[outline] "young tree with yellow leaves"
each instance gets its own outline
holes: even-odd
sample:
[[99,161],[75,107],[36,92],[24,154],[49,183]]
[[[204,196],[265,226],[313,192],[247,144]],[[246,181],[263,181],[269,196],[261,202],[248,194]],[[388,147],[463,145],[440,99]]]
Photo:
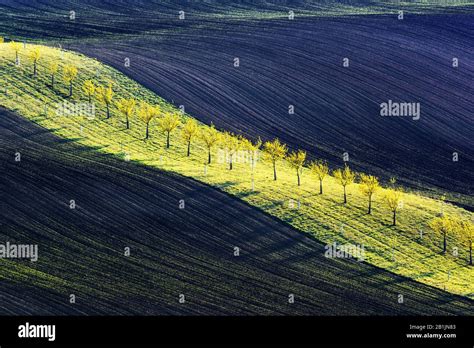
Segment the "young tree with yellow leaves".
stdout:
[[68,84],[69,84],[69,97],[72,97],[73,93],[73,83],[77,76],[78,72],[78,71],[77,67],[71,64],[69,64],[64,67],[63,76],[64,81]]
[[260,149],[262,145],[262,141],[260,137],[254,142],[246,138],[242,137],[241,138],[240,140],[241,144],[241,148],[246,151],[247,151],[250,159],[250,164],[252,172],[253,173],[255,167],[256,161],[258,157]]
[[126,124],[126,129],[130,129],[130,125],[129,120],[132,116],[135,109],[136,104],[136,100],[132,98],[128,99],[123,99],[123,98],[116,102],[117,109],[125,116]]
[[97,100],[101,103],[105,105],[106,109],[106,119],[110,119],[110,107],[112,103],[114,94],[111,83],[109,83],[107,87],[100,86],[96,88],[96,90]]
[[355,173],[351,171],[351,170],[348,165],[345,165],[344,170],[338,169],[333,172],[334,179],[335,178],[342,187],[343,185],[344,195],[344,204],[348,203],[347,202],[346,187],[354,183],[355,177]]
[[35,47],[29,52],[29,56],[33,63],[34,67],[33,72],[33,76],[36,77],[37,75],[37,64],[39,60],[41,57],[41,51],[39,47]]
[[368,200],[368,214],[371,214],[372,201],[372,197],[375,192],[380,188],[378,178],[374,176],[362,173],[359,175],[360,179],[360,184],[359,188],[363,195],[367,196]]
[[180,117],[175,113],[171,112],[167,112],[159,121],[158,126],[159,130],[165,133],[166,133],[167,138],[166,139],[166,148],[168,149],[170,146],[170,134],[181,124]]
[[208,151],[208,164],[211,164],[211,151],[219,141],[220,141],[221,137],[220,133],[216,130],[213,124],[210,125],[212,126],[207,126],[202,129],[200,133],[200,139],[204,142],[206,147]]
[[271,161],[273,166],[274,181],[277,181],[276,163],[278,160],[282,160],[286,155],[288,150],[287,145],[280,142],[278,138],[277,138],[272,141],[268,141],[263,144],[265,158]]
[[472,254],[474,239],[474,226],[473,222],[465,218],[457,218],[453,220],[454,224],[454,228],[458,236],[461,240],[467,244],[469,256],[469,260],[468,261],[470,266],[474,265],[473,264],[473,259]]
[[185,142],[186,142],[187,146],[187,157],[191,156],[190,155],[190,152],[191,142],[193,138],[197,135],[198,135],[198,131],[199,129],[196,120],[192,119],[193,118],[188,118],[185,123],[182,130],[182,137]]
[[224,132],[224,133],[221,139],[226,155],[226,158],[228,155],[229,161],[229,170],[233,170],[233,163],[234,155],[240,150],[241,146],[240,140],[238,136],[232,133],[228,132]]
[[86,80],[83,85],[82,88],[83,92],[85,93],[88,98],[88,101],[90,105],[92,102],[92,98],[94,95],[96,87],[95,86],[92,80]]
[[306,152],[301,150],[297,150],[299,151],[291,152],[287,157],[287,162],[289,163],[290,167],[296,170],[297,178],[297,183],[299,187],[301,184],[300,176],[301,176],[304,164],[305,164],[306,156]]
[[392,225],[395,226],[396,224],[396,216],[397,212],[400,207],[400,204],[402,200],[402,192],[398,190],[394,189],[387,189],[385,195],[384,199],[389,208],[393,215]]
[[10,47],[12,48],[15,53],[15,65],[20,65],[19,54],[20,51],[22,47],[22,44],[18,42],[12,41],[10,43]]
[[467,220],[463,220],[460,225],[461,231],[466,240],[468,245],[469,255],[469,265],[473,266],[473,258],[472,254],[474,241],[474,225],[472,221]]
[[315,174],[318,177],[320,185],[320,194],[323,194],[323,181],[325,177],[329,174],[329,168],[326,162],[321,160],[317,160],[319,161],[313,161],[310,165],[309,169],[310,168],[311,172]]
[[156,117],[160,114],[160,109],[157,105],[156,107],[149,104],[145,102],[141,102],[138,109],[138,115],[141,120],[146,124],[146,135],[145,139],[149,139],[149,125],[151,120]]
[[51,87],[54,91],[55,78],[56,73],[57,74],[59,68],[59,64],[54,60],[52,60],[49,64],[49,73],[51,77]]
[[429,222],[429,227],[434,231],[443,235],[443,253],[446,253],[447,249],[447,235],[452,233],[456,231],[456,224],[454,220],[451,216],[445,214],[441,214]]

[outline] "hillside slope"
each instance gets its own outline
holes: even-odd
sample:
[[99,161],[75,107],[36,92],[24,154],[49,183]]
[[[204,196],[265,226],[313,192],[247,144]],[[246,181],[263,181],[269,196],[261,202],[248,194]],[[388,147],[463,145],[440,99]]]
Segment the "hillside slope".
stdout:
[[[373,209],[371,215],[367,214],[367,197],[362,194],[360,183],[351,184],[347,190],[348,202],[342,203],[342,187],[332,175],[324,179],[324,194],[320,194],[316,184],[317,178],[305,167],[302,171],[302,186],[297,185],[295,172],[286,160],[278,161],[278,181],[273,180],[270,163],[259,156],[253,169],[248,159],[248,149],[236,157],[231,171],[223,155],[228,142],[219,141],[210,151],[214,160],[208,165],[208,151],[200,136],[193,140],[191,155],[186,155],[186,144],[183,140],[183,123],[190,120],[189,115],[182,114],[163,99],[112,68],[88,57],[71,52],[41,46],[28,45],[18,54],[24,64],[14,65],[15,55],[11,44],[0,44],[0,80],[4,80],[4,88],[0,88],[0,104],[35,122],[59,136],[116,156],[190,177],[219,188],[313,236],[327,244],[338,243],[365,246],[365,261],[380,267],[442,289],[466,296],[474,296],[473,269],[469,264],[468,229],[456,229],[446,235],[446,249],[443,253],[443,234],[428,227],[429,222],[442,212],[457,219],[470,220],[472,215],[465,210],[442,201],[411,193],[402,193],[397,206],[397,224],[393,226],[392,213],[386,201],[387,192],[394,188],[399,190],[398,184],[379,189],[372,199]],[[104,105],[94,98],[95,112],[91,118],[78,112],[89,99],[79,88],[88,79],[96,86],[103,86],[113,81],[112,92],[115,101],[132,96],[140,101],[130,120],[130,129],[126,128],[123,116],[113,104],[108,118]],[[142,105],[144,101],[159,106],[160,111],[150,124],[150,137],[145,139],[145,124],[139,115],[146,107]],[[79,67],[79,73],[74,82],[74,95],[68,98],[68,86],[62,81],[70,63]],[[166,134],[160,127],[169,116],[175,114],[179,125],[170,135],[170,146],[166,148]],[[32,75],[33,67],[26,57],[38,48],[42,53],[36,78]],[[56,76],[57,83],[51,88],[51,78],[47,72],[51,62],[57,62],[61,67]],[[212,131],[208,126],[198,125],[199,132],[204,135]]]
[[[378,174],[387,179],[391,176],[401,177],[406,185],[421,188],[434,187],[438,193],[450,191],[467,195],[450,197],[472,207],[474,175],[473,106],[470,99],[473,94],[474,62],[470,53],[474,34],[473,17],[469,15],[443,16],[407,16],[402,22],[393,17],[353,17],[337,19],[323,18],[236,23],[225,22],[210,28],[177,31],[153,38],[145,36],[137,40],[77,45],[71,47],[112,65],[177,105],[184,105],[187,112],[205,122],[255,137],[279,137],[293,147],[304,148],[314,156],[326,158],[333,164],[341,163],[343,153],[348,152],[352,163],[358,168]],[[421,116],[418,121],[408,117],[380,117],[380,104],[388,101],[420,103]],[[341,66],[344,56],[351,60],[348,69]],[[452,68],[452,57],[459,58],[459,68]],[[295,114],[289,116],[288,105],[295,105]],[[240,58],[240,68],[233,67],[235,57]],[[124,58],[129,58],[132,66],[124,67]],[[453,162],[453,152],[458,153],[459,161]]]
[[[0,108],[0,164],[2,171],[0,186],[3,195],[0,204],[1,241],[39,244],[39,262],[1,260],[1,314],[223,314],[303,314],[307,315],[368,314],[473,314],[473,301],[426,286],[366,264],[353,261],[324,258],[323,246],[308,236],[224,193],[190,179],[124,161],[51,135],[47,130]],[[77,206],[74,211],[68,208],[69,199],[75,199]],[[178,209],[179,199],[186,199],[186,209]],[[76,294],[77,304],[69,304],[69,294]],[[131,247],[131,257],[122,256],[126,246]],[[288,304],[288,294],[295,294],[295,304]],[[242,250],[239,257],[232,256],[236,245]],[[178,303],[179,294],[185,294],[186,304]],[[15,152],[21,152],[21,162],[14,162]],[[405,304],[398,304],[398,294],[404,294]]]

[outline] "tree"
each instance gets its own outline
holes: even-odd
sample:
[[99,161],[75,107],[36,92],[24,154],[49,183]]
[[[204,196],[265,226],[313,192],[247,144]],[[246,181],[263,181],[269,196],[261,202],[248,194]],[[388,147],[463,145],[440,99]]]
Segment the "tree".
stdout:
[[182,130],[182,136],[185,141],[187,145],[187,157],[191,156],[190,155],[191,140],[198,134],[198,126],[197,121],[189,117],[186,121]]
[[328,175],[329,171],[329,170],[328,166],[326,162],[321,160],[317,160],[319,161],[313,162],[310,165],[310,170],[318,177],[320,185],[320,194],[323,194],[323,183],[322,185],[324,178]]
[[333,175],[342,187],[343,185],[344,193],[344,204],[348,203],[347,202],[346,187],[350,185],[354,182],[355,178],[355,173],[350,170],[349,166],[345,165],[344,170],[338,169],[333,172]]
[[233,160],[234,156],[241,147],[241,145],[239,137],[234,134],[229,132],[225,132],[221,138],[225,152],[226,152],[226,157],[228,154],[229,158],[229,170],[233,170]]
[[473,266],[473,258],[472,254],[474,241],[474,225],[472,221],[466,220],[462,220],[460,223],[460,231],[467,241],[469,253],[469,265]]
[[454,219],[449,216],[450,215],[440,214],[441,215],[433,219],[429,223],[429,227],[434,231],[443,235],[443,253],[446,253],[447,249],[447,235],[450,234],[456,230],[456,225]]
[[76,77],[77,77],[78,71],[77,67],[71,64],[69,64],[64,67],[63,78],[66,83],[69,84],[69,97],[71,97],[73,93],[73,83]]
[[158,116],[160,112],[160,108],[157,106],[155,107],[145,102],[141,102],[139,107],[138,110],[138,115],[141,120],[146,124],[146,135],[145,139],[149,139],[149,124],[152,119]]
[[387,189],[384,199],[393,215],[393,220],[392,225],[395,226],[396,224],[396,215],[397,211],[399,208],[402,197],[402,192],[395,189]]
[[82,87],[83,91],[86,95],[88,97],[88,101],[90,105],[92,102],[92,98],[94,95],[96,87],[95,86],[92,80],[86,80],[83,85]]
[[112,103],[114,94],[111,83],[109,83],[107,87],[105,87],[101,86],[96,88],[96,92],[98,101],[106,106],[106,119],[110,119],[110,107]]
[[180,117],[175,113],[167,112],[159,121],[158,127],[160,131],[165,132],[167,136],[166,144],[166,148],[170,148],[170,136],[171,132],[177,128],[180,124]]
[[367,196],[368,198],[368,214],[371,214],[372,201],[372,197],[375,192],[380,188],[378,178],[374,176],[362,173],[358,176],[360,176],[360,185],[359,187],[363,195]]
[[285,156],[288,150],[286,144],[281,143],[277,138],[272,141],[265,142],[264,145],[264,149],[265,157],[271,161],[273,165],[274,179],[275,182],[277,180],[276,163],[278,160],[282,160]]
[[201,140],[205,143],[205,145],[208,151],[208,164],[211,164],[211,151],[213,147],[217,144],[221,137],[220,133],[216,130],[213,124],[211,124],[211,126],[206,127],[200,132],[200,136]]
[[246,151],[247,151],[250,159],[251,168],[253,174],[253,172],[258,155],[259,152],[262,145],[262,141],[259,137],[254,143],[246,138],[241,137],[240,142],[241,140],[241,148]]
[[116,102],[117,109],[125,116],[126,122],[126,129],[129,129],[129,120],[131,116],[132,116],[135,109],[136,104],[136,100],[132,98],[128,99],[123,99],[123,98]]
[[18,65],[20,64],[19,57],[19,51],[20,51],[22,47],[21,43],[13,41],[11,41],[10,44],[11,47],[15,53],[15,64]]
[[55,61],[54,60],[50,62],[49,67],[49,72],[51,76],[51,86],[54,91],[55,76],[59,68],[59,64]]
[[467,242],[468,249],[469,255],[469,265],[472,266],[473,262],[472,252],[474,240],[474,226],[473,222],[467,219],[461,218],[453,218],[452,222],[454,226],[454,230],[461,240]]
[[36,78],[37,74],[37,64],[41,56],[41,51],[39,47],[35,47],[30,51],[29,56],[32,61],[34,66],[33,74]]
[[306,152],[301,150],[296,151],[291,153],[287,156],[287,160],[291,168],[295,169],[297,174],[297,181],[299,187],[301,183],[300,178],[302,171],[306,158]]

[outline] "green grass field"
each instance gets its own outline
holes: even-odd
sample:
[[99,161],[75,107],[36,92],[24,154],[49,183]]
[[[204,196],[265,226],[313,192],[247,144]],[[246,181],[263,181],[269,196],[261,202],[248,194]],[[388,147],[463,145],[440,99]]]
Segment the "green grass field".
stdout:
[[[186,158],[186,145],[181,138],[180,127],[171,134],[171,149],[165,149],[166,135],[158,131],[155,120],[151,121],[150,139],[144,141],[145,129],[143,122],[135,117],[131,121],[131,129],[126,131],[124,118],[113,106],[111,119],[105,120],[105,107],[96,104],[96,117],[91,120],[85,117],[62,116],[56,113],[57,105],[65,101],[76,103],[88,101],[82,90],[82,83],[88,79],[103,85],[112,82],[116,98],[131,97],[160,105],[164,111],[174,111],[174,107],[156,95],[112,68],[84,56],[52,48],[43,47],[38,67],[38,77],[33,77],[33,65],[27,55],[34,46],[29,44],[20,51],[21,66],[14,66],[15,54],[8,43],[0,44],[0,105],[16,112],[60,136],[109,154],[194,178],[230,193],[328,244],[335,242],[364,245],[366,262],[450,292],[474,298],[474,267],[467,266],[468,252],[468,242],[461,236],[448,235],[448,254],[441,255],[442,238],[427,227],[427,223],[441,211],[470,218],[472,214],[458,207],[414,193],[404,193],[403,206],[398,215],[398,226],[391,226],[391,212],[383,201],[384,190],[377,192],[374,198],[372,215],[366,215],[367,199],[360,193],[357,183],[348,187],[348,204],[342,204],[342,187],[331,177],[324,180],[324,195],[319,195],[319,181],[305,168],[302,175],[302,187],[296,185],[296,173],[284,162],[278,163],[278,181],[274,183],[271,164],[260,160],[254,171],[254,189],[252,189],[252,172],[249,163],[234,163],[234,169],[230,171],[227,163],[219,163],[219,157],[214,150],[214,162],[206,168],[207,151],[200,141],[193,141],[190,158]],[[62,79],[62,65],[74,63],[80,70],[74,85],[73,98],[68,98],[68,87]],[[54,92],[50,87],[49,62],[54,59],[60,63]],[[453,255],[454,248],[459,248],[458,256]],[[420,230],[424,233],[421,239]]]

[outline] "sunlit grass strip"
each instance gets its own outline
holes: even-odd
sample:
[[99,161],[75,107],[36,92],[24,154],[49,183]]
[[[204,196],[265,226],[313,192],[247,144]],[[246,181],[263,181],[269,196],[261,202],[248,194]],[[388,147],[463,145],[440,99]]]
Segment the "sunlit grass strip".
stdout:
[[[366,262],[448,291],[474,298],[474,268],[467,266],[467,248],[463,240],[451,235],[448,239],[448,254],[440,255],[442,238],[427,227],[427,223],[441,211],[469,218],[471,214],[460,208],[415,194],[405,194],[403,198],[403,208],[398,215],[398,226],[391,226],[391,213],[382,201],[383,189],[374,196],[372,215],[366,215],[367,199],[359,192],[358,183],[348,186],[348,204],[342,205],[342,188],[331,176],[324,180],[324,195],[319,195],[319,181],[305,169],[302,175],[302,186],[298,187],[294,170],[283,161],[278,162],[278,181],[274,181],[271,163],[259,162],[253,171],[248,163],[234,163],[233,171],[229,171],[227,162],[219,163],[217,155],[213,150],[214,162],[207,166],[207,151],[201,141],[193,141],[190,157],[186,157],[187,147],[181,138],[180,128],[171,135],[171,148],[166,149],[166,135],[158,131],[155,119],[150,126],[150,139],[144,141],[145,131],[144,124],[135,117],[131,119],[131,130],[125,130],[125,118],[112,106],[111,118],[106,120],[105,107],[97,105],[97,115],[93,121],[83,117],[66,117],[56,114],[56,105],[67,100],[71,102],[86,102],[87,98],[81,90],[83,83],[89,79],[100,85],[113,84],[115,99],[132,97],[159,106],[163,112],[172,111],[177,112],[176,108],[151,92],[112,68],[84,56],[51,48],[42,48],[42,57],[38,63],[38,76],[33,78],[33,64],[26,58],[32,44],[20,50],[21,66],[14,66],[15,54],[8,44],[0,44],[0,105],[13,110],[64,138],[73,139],[81,144],[93,147],[99,151],[197,179],[230,193],[328,244],[335,242],[365,245]],[[79,69],[72,98],[67,98],[69,86],[63,82],[62,70],[66,64],[75,64]],[[55,92],[49,86],[50,80],[48,68],[51,60],[59,60],[60,68],[57,74]],[[452,253],[454,246],[460,250],[456,258]],[[3,272],[3,277],[10,277],[8,272]],[[190,116],[182,115],[183,121]],[[419,236],[423,229],[423,239]]]

